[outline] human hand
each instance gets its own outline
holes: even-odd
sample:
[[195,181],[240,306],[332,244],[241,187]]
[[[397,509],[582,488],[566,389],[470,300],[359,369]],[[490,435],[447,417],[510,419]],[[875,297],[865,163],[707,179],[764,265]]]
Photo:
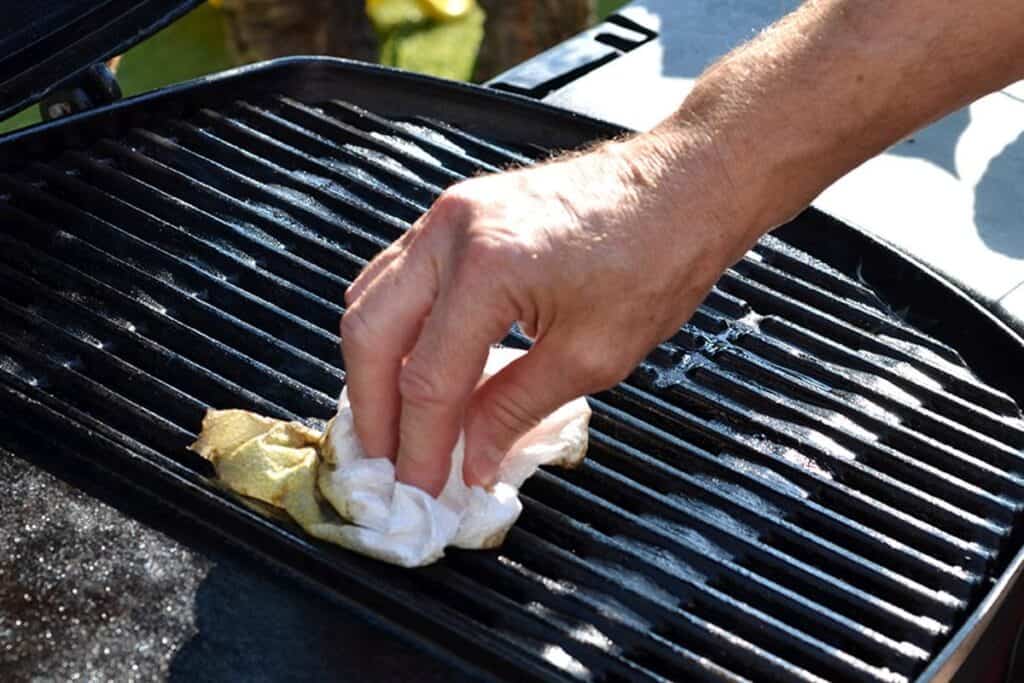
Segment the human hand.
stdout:
[[[527,169],[470,179],[448,189],[402,238],[371,262],[348,290],[341,331],[357,434],[370,456],[397,457],[398,479],[437,495],[446,481],[450,453],[462,426],[466,431],[465,480],[471,484],[490,484],[504,453],[524,432],[557,407],[578,396],[608,388],[621,381],[654,346],[672,335],[688,318],[724,269],[741,257],[759,233],[741,211],[720,158],[706,135],[648,134]],[[515,320],[535,342],[530,352],[489,380],[477,386],[490,345],[502,339]]]

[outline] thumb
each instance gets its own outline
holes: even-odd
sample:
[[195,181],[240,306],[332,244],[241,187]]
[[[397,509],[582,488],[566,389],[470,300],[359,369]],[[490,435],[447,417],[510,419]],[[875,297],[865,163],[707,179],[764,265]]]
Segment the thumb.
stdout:
[[510,448],[521,436],[562,405],[580,396],[590,389],[589,384],[577,368],[578,364],[569,359],[553,340],[546,339],[485,382],[475,392],[465,414],[466,454],[463,473],[466,484],[488,486],[493,483],[502,460]]

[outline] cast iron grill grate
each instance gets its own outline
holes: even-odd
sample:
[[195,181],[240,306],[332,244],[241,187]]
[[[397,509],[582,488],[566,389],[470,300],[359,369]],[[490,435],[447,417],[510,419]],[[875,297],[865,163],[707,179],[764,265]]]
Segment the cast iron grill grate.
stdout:
[[531,161],[536,151],[506,147],[427,118],[385,119],[339,100],[312,104],[280,97],[161,119],[0,177],[0,405],[7,417],[0,444],[13,452],[78,455],[220,529],[341,600],[357,602],[409,634],[489,674],[605,680],[907,680],[922,670],[987,586],[1024,502],[1024,423],[1013,400],[974,378],[955,351],[893,317],[872,291],[775,238],[767,237],[723,278],[692,320],[618,387],[595,397],[590,457],[577,472],[542,472],[524,488],[525,514],[498,553],[454,552],[436,567],[401,571],[307,541],[289,523],[267,517],[209,483],[207,465],[187,451],[206,407],[240,407],[284,418],[329,416],[344,379],[336,333],[344,290],[369,258],[404,231],[444,187],[467,175]]

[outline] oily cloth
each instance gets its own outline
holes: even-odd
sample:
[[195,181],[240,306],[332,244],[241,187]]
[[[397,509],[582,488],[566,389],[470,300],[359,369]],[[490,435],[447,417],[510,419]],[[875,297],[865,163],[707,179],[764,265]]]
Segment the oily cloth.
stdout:
[[[542,465],[576,466],[584,457],[587,449],[590,408],[583,397],[563,405],[516,442],[505,457],[493,487],[467,486],[463,479],[464,438],[461,434],[453,451],[447,482],[437,499],[418,488],[396,481],[394,464],[388,459],[367,457],[356,436],[347,390],[342,390],[337,413],[322,433],[300,423],[272,419],[241,410],[208,410],[199,438],[190,448],[214,464],[218,478],[231,490],[285,510],[306,532],[318,538],[389,563],[407,567],[427,565],[442,557],[447,546],[476,549],[499,546],[522,510],[517,489]],[[524,352],[497,347],[491,351],[482,379],[487,379]]]

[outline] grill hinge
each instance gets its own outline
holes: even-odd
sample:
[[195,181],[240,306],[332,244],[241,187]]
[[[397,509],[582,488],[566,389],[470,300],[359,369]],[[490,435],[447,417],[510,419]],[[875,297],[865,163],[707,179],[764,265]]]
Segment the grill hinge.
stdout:
[[122,90],[110,65],[101,62],[90,67],[64,83],[39,103],[41,119],[49,121],[114,102],[122,98]]

